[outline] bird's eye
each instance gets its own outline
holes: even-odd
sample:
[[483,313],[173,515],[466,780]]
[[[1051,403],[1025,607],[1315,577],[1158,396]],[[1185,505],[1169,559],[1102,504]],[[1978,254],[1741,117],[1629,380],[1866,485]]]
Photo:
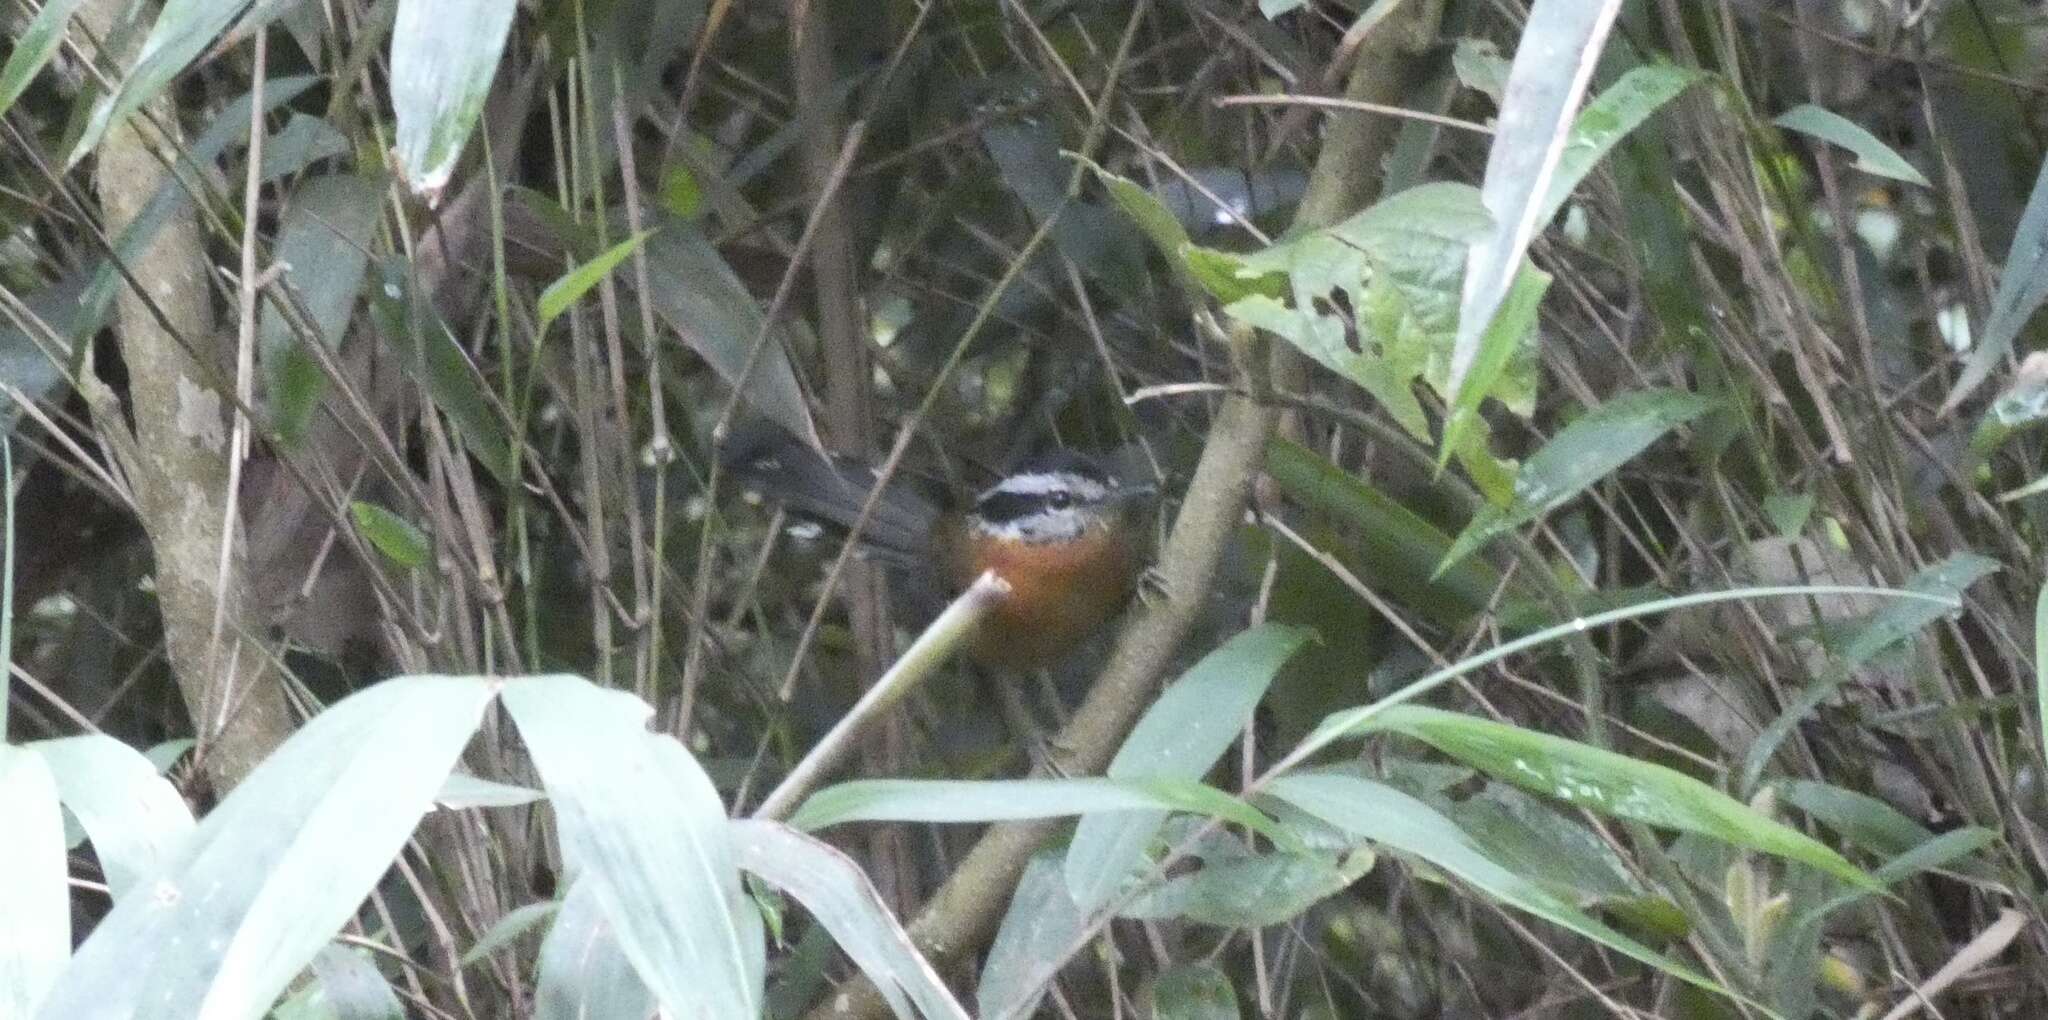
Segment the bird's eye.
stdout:
[[1071,494],[1065,491],[1054,491],[1048,495],[1048,504],[1055,509],[1064,509],[1071,505],[1072,499]]

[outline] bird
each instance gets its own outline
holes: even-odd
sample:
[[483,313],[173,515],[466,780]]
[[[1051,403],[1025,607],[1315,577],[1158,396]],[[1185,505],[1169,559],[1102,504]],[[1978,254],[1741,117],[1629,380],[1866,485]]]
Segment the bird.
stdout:
[[[859,537],[864,554],[908,573],[913,589],[952,598],[989,570],[1009,586],[967,640],[969,659],[986,668],[1028,670],[1055,665],[1122,611],[1146,566],[1146,513],[1157,488],[1121,480],[1088,454],[1058,447],[1027,457],[970,501],[940,501],[895,479],[884,486]],[[854,458],[826,455],[773,426],[734,429],[720,448],[720,462],[743,486],[801,518],[851,531],[878,483],[874,469]]]

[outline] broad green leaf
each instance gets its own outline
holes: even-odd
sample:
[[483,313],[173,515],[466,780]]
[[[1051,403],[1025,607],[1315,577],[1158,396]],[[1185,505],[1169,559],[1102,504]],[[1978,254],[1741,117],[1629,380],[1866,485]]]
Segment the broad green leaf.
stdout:
[[399,174],[413,193],[435,199],[444,188],[468,138],[479,119],[517,8],[517,0],[400,0],[392,34],[390,92],[397,120],[394,154]]
[[1581,823],[1512,785],[1493,783],[1476,795],[1457,802],[1450,810],[1450,816],[1493,859],[1522,877],[1538,882],[1582,907],[1642,895],[1645,891],[1612,847]]
[[[341,175],[308,179],[293,191],[280,228],[273,258],[291,292],[299,298],[315,337],[331,350],[340,346],[361,289],[378,220],[382,187],[370,178]],[[328,384],[313,357],[299,347],[300,338],[277,307],[266,302],[262,307],[258,336],[272,423],[289,444],[300,440]]]
[[1593,812],[1702,835],[1795,860],[1867,889],[1881,889],[1875,880],[1827,846],[1676,770],[1549,734],[1418,705],[1402,705],[1381,713],[1375,727],[1415,737],[1460,761],[1503,780]]
[[403,517],[379,505],[362,501],[355,501],[350,504],[351,517],[357,529],[367,541],[395,565],[410,570],[420,569],[431,562],[431,545],[426,535]]
[[967,1014],[905,932],[858,864],[838,850],[779,822],[738,820],[731,823],[733,844],[740,866],[792,896],[812,914],[884,996],[898,1017],[910,1017],[912,1001],[921,1015],[932,1020],[951,1018],[967,1020]]
[[1226,927],[1257,927],[1286,924],[1317,903],[1347,888],[1375,866],[1376,857],[1367,850],[1348,852],[1269,853],[1205,859],[1199,870],[1166,878],[1117,910],[1120,917],[1145,920],[1185,920]]
[[658,1003],[619,945],[617,928],[599,902],[594,883],[579,879],[572,885],[556,911],[537,958],[533,1011],[534,1020],[638,1020],[656,1014]]
[[1275,438],[1268,443],[1265,470],[1291,500],[1340,520],[1355,533],[1362,577],[1373,590],[1388,592],[1402,605],[1425,612],[1445,626],[1455,626],[1490,606],[1502,579],[1500,572],[1483,559],[1467,558],[1435,577],[1433,572],[1452,546],[1452,537],[1357,475],[1337,468],[1326,457],[1283,438]]
[[1954,554],[1944,561],[1921,571],[1905,586],[1905,590],[1932,598],[1892,603],[1874,613],[1853,632],[1843,644],[1826,672],[1809,683],[1758,735],[1743,763],[1736,789],[1743,791],[1753,790],[1771,759],[1802,718],[1826,701],[1853,672],[1881,652],[1909,638],[1931,624],[1954,613],[1964,590],[2000,567],[1986,557],[1968,552]]
[[323,948],[314,958],[309,967],[311,978],[302,990],[271,1013],[271,1020],[406,1020],[406,1012],[387,978],[379,971],[373,958],[364,949],[335,943]]
[[294,112],[290,116],[284,128],[265,139],[258,174],[259,182],[268,183],[303,170],[316,161],[347,155],[350,151],[349,139],[324,119]]
[[1050,238],[1054,246],[1087,276],[1102,283],[1112,294],[1135,297],[1144,290],[1144,239],[1120,212],[1068,196],[1068,185],[1074,171],[1063,154],[1057,125],[1037,118],[1004,118],[983,126],[980,136],[1003,186],[1015,196],[1036,223],[1051,221]]
[[[1190,263],[1206,286],[1226,303],[1227,315],[1284,338],[1314,360],[1365,389],[1413,436],[1429,439],[1430,423],[1410,387],[1419,378],[1441,391],[1447,375],[1458,297],[1458,283],[1470,241],[1485,234],[1492,224],[1474,188],[1439,181],[1399,192],[1334,226],[1293,237],[1238,259],[1227,279],[1210,280],[1215,271],[1205,266],[1227,260],[1212,254]],[[1220,285],[1232,281],[1262,281],[1284,276],[1288,289],[1277,294],[1265,283],[1233,294]],[[1326,311],[1338,290],[1356,313],[1352,321]],[[1517,394],[1501,393],[1502,400],[1519,405]]]
[[39,1014],[45,1020],[150,1018],[176,1016],[260,1016],[356,911],[416,826],[458,756],[469,741],[498,686],[485,678],[414,676],[383,681],[345,699],[316,716],[257,768],[176,847],[166,865],[136,893],[119,900],[79,950]]
[[1620,142],[1657,111],[1708,75],[1701,70],[1668,64],[1651,64],[1633,68],[1584,107],[1576,118],[1537,218],[1539,227],[1552,221],[1578,184]]
[[646,731],[651,708],[625,692],[600,688],[578,677],[560,675],[519,679],[506,687],[502,700],[527,745],[555,813],[565,863],[591,890],[623,953],[667,1010],[680,1016],[755,1016],[760,1009],[764,945],[759,914],[744,894],[727,832],[725,810],[708,777],[675,739]]
[[1182,250],[1192,242],[1182,224],[1164,204],[1146,188],[1124,177],[1111,173],[1092,161],[1073,154],[1071,158],[1090,169],[1103,184],[1114,201],[1138,227],[1169,262],[1178,266]]
[[1517,275],[1500,308],[1480,338],[1478,354],[1446,422],[1439,457],[1439,468],[1447,464],[1454,453],[1468,449],[1471,441],[1484,435],[1485,423],[1480,417],[1481,403],[1492,394],[1516,354],[1529,349],[1536,330],[1538,309],[1552,279],[1550,275],[1527,264]]
[[382,266],[382,283],[371,305],[385,339],[398,345],[408,368],[424,388],[436,408],[449,417],[465,444],[493,477],[506,484],[512,481],[512,443],[505,420],[485,385],[481,373],[450,329],[410,286],[408,264],[402,256],[392,256]]
[[2000,365],[2020,331],[2048,297],[2048,266],[2043,265],[2043,257],[2048,254],[2048,160],[2044,160],[2014,233],[1988,319],[1964,369],[1942,403],[1940,413],[1946,415],[1988,378],[1991,372]]
[[1934,838],[1934,833],[1876,797],[1812,780],[1788,780],[1772,784],[1783,803],[1797,808],[1836,832],[1847,842],[1886,856],[1901,854]]
[[1330,773],[1305,773],[1282,776],[1268,785],[1265,792],[1353,836],[1422,859],[1501,902],[1565,928],[1697,986],[1726,995],[1732,994],[1705,976],[1611,928],[1562,899],[1506,869],[1482,853],[1465,833],[1427,804],[1393,788],[1361,777]]
[[1075,905],[1064,885],[1059,852],[1049,850],[1033,857],[1019,880],[980,975],[976,990],[976,1015],[983,1020],[1004,1020],[1032,1015],[1046,987],[1087,925],[1087,915]]
[[519,806],[545,798],[540,791],[525,787],[482,779],[463,772],[456,772],[448,776],[435,798],[436,807],[449,810],[459,810],[473,808]]
[[1209,815],[1283,839],[1268,817],[1241,800],[1195,781],[1164,779],[1081,778],[974,781],[956,780],[857,780],[828,787],[813,795],[792,815],[790,825],[809,832],[852,821],[898,821],[944,823],[974,823],[1059,817],[1102,811],[1164,810]]
[[1518,43],[1499,114],[1481,192],[1484,207],[1494,219],[1491,232],[1471,245],[1463,279],[1448,373],[1442,392],[1448,402],[1458,406],[1470,374],[1480,358],[1482,338],[1524,262],[1531,241],[1544,224],[1545,201],[1569,138],[1573,114],[1591,78],[1622,0],[1551,0],[1532,5]]
[[[790,342],[786,335],[800,326],[776,324],[765,329],[765,346],[755,354],[756,342],[764,337],[764,316],[760,306],[722,256],[697,227],[681,221],[664,220],[658,232],[644,242],[652,304],[657,315],[730,386],[740,389],[752,409],[816,446],[816,435],[802,390],[789,361]],[[809,347],[797,342],[797,350]]]
[[0,743],[0,818],[6,819],[7,833],[0,846],[0,933],[0,1016],[31,1017],[57,979],[70,951],[71,933],[64,832],[56,785],[43,758],[31,751]]
[[1498,535],[1536,519],[1578,495],[1584,489],[1627,462],[1672,429],[1695,418],[1716,404],[1711,399],[1676,390],[1651,389],[1629,392],[1603,403],[1560,431],[1523,464],[1516,478],[1514,497],[1509,507],[1486,507],[1467,525],[1437,569],[1439,574]]
[[1566,638],[1616,623],[1675,610],[1721,602],[1778,597],[1809,597],[1821,595],[1863,595],[1923,602],[1954,609],[1959,603],[1952,597],[1915,591],[1839,585],[1753,587],[1701,592],[1632,604],[1577,618],[1514,639],[1451,664],[1414,681],[1375,702],[1329,714],[1295,749],[1288,753],[1278,767],[1284,772],[1339,740],[1378,728],[1376,720],[1393,707],[1411,702],[1446,683],[1514,655]]
[[538,301],[539,324],[536,332],[544,333],[551,322],[575,303],[637,249],[653,231],[647,230],[624,240],[587,262],[574,268],[543,290]]
[[1487,95],[1497,106],[1504,100],[1507,81],[1511,68],[1510,62],[1499,54],[1498,46],[1490,39],[1463,37],[1458,40],[1452,58],[1452,66],[1460,85]]
[[[1242,732],[1277,672],[1313,636],[1303,628],[1269,625],[1242,632],[1201,660],[1175,683],[1166,688],[1131,731],[1105,773],[1115,780],[1196,779],[1206,774]],[[1066,854],[1066,882],[1076,904],[1085,911],[1097,910],[1146,869],[1149,848],[1167,811],[1120,811],[1082,816]]]
[[1774,123],[1785,129],[1801,133],[1846,149],[1856,156],[1856,167],[1871,174],[1928,188],[1932,186],[1923,174],[1894,150],[1861,126],[1825,108],[1809,103],[1800,105],[1776,118]]
[[1242,1014],[1235,990],[1226,974],[1211,962],[1177,964],[1167,969],[1156,978],[1150,991],[1151,1009],[1149,1016],[1157,1020],[1241,1020]]
[[89,836],[113,897],[117,902],[133,892],[143,880],[158,873],[179,844],[196,826],[187,803],[145,756],[117,740],[99,733],[38,742],[26,746],[45,760],[65,806]]
[[1181,258],[1193,281],[1220,303],[1227,305],[1255,294],[1278,300],[1287,294],[1286,280],[1280,274],[1259,272],[1248,267],[1241,255],[1192,244],[1181,249]]

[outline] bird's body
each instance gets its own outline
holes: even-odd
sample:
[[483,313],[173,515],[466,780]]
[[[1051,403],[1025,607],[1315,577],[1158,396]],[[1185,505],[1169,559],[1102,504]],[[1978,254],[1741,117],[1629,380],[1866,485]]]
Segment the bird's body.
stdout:
[[[1121,611],[1144,565],[1137,508],[1151,488],[1123,485],[1091,459],[1067,450],[1032,458],[980,494],[971,505],[949,510],[902,485],[884,487],[860,539],[881,558],[920,576],[915,579],[950,597],[989,570],[1008,583],[1010,591],[981,623],[969,644],[969,654],[982,665],[1019,669],[1037,668],[1057,662]],[[827,459],[784,435],[773,441],[728,442],[726,462],[745,484],[802,515],[850,529],[876,486],[873,473],[862,465]]]

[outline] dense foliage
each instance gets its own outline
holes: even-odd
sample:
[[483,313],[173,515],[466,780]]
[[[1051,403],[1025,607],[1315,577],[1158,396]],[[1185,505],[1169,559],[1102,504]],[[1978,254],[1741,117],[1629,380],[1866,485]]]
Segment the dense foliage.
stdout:
[[[2048,1011],[2043,556],[2048,380],[2033,315],[2048,296],[2048,15],[2024,0],[1504,0],[798,1],[770,6],[683,0],[48,0],[0,5],[0,410],[9,461],[0,638],[0,1017],[1031,1016],[2006,1017]],[[765,433],[881,471],[893,491],[960,507],[1031,453],[1080,449],[1163,496],[1140,526],[1153,566],[1126,609],[1048,669],[1003,669],[950,654],[1007,596],[991,583],[953,603],[932,554],[865,555],[844,530],[899,526],[885,511],[831,521],[745,492],[731,445]]]

